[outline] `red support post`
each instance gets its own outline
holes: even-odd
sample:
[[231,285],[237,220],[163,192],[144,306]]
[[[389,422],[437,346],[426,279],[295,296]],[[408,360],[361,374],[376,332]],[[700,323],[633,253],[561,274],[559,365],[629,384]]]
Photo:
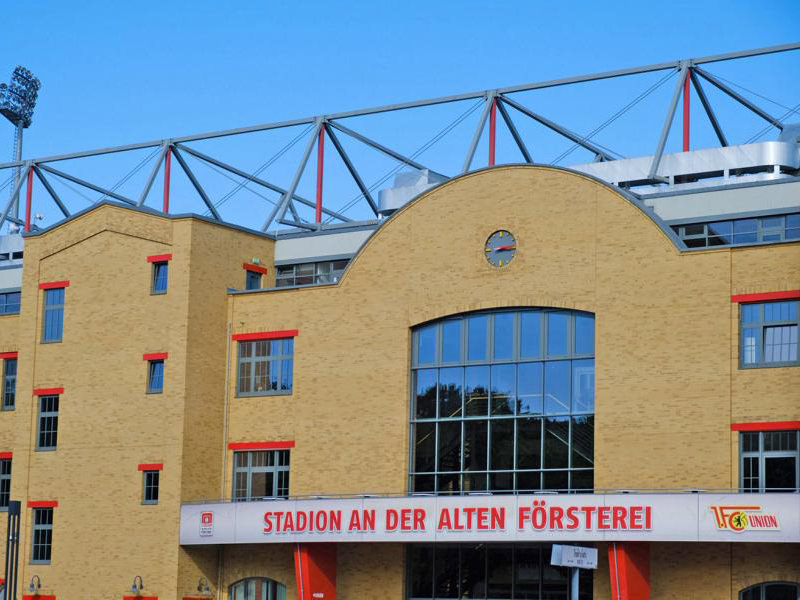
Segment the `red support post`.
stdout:
[[33,169],[29,169],[27,175],[26,204],[25,213],[24,232],[30,232],[31,228],[31,218],[32,196],[33,174]]
[[163,202],[162,212],[165,214],[169,213],[170,178],[171,166],[171,148],[168,147],[165,155],[164,164],[164,179]]
[[320,127],[318,136],[317,149],[317,172],[316,195],[316,200],[315,221],[318,225],[322,220],[322,203],[323,181],[324,146],[325,135],[325,131],[324,127]]
[[690,148],[690,71],[687,69],[684,82],[683,95],[683,151],[688,152]]
[[489,118],[489,151],[488,166],[492,168],[495,164],[495,147],[496,125],[496,98],[493,98],[492,101]]

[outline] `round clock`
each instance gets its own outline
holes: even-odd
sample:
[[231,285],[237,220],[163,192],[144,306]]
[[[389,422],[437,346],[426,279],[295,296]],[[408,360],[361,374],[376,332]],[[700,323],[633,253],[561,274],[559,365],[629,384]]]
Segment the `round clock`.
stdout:
[[491,265],[497,267],[502,267],[506,266],[512,261],[516,254],[517,250],[515,237],[509,231],[503,230],[498,230],[490,235],[485,244],[485,254],[486,258]]

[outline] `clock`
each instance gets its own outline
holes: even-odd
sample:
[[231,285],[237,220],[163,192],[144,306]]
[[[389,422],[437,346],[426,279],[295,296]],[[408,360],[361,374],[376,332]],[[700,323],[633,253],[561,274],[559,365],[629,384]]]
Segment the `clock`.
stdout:
[[506,266],[512,261],[516,254],[517,250],[516,241],[514,235],[505,230],[498,230],[490,235],[485,244],[485,255],[487,260],[492,266],[500,268]]

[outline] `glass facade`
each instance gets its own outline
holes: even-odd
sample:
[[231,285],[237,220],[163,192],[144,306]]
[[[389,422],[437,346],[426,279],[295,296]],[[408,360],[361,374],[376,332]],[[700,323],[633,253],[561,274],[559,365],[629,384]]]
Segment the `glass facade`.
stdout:
[[594,408],[594,316],[574,311],[532,309],[476,313],[450,318],[416,328],[413,332],[410,491],[417,493],[525,492],[540,490],[593,490]]
[[276,287],[281,287],[330,283],[336,283],[339,279],[344,271],[349,261],[347,260],[338,260],[334,261],[327,261],[278,266],[276,269]]
[[800,214],[793,214],[726,220],[678,225],[672,226],[674,230],[689,248],[708,247],[767,242],[796,240],[800,239]]

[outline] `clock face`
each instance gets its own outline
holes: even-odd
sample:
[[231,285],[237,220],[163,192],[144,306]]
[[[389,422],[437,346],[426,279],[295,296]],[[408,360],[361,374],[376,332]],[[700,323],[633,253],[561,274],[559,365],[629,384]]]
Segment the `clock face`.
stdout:
[[490,264],[496,267],[503,267],[508,265],[516,255],[517,249],[515,237],[509,232],[505,230],[498,230],[489,236],[485,245],[485,254],[486,258]]

